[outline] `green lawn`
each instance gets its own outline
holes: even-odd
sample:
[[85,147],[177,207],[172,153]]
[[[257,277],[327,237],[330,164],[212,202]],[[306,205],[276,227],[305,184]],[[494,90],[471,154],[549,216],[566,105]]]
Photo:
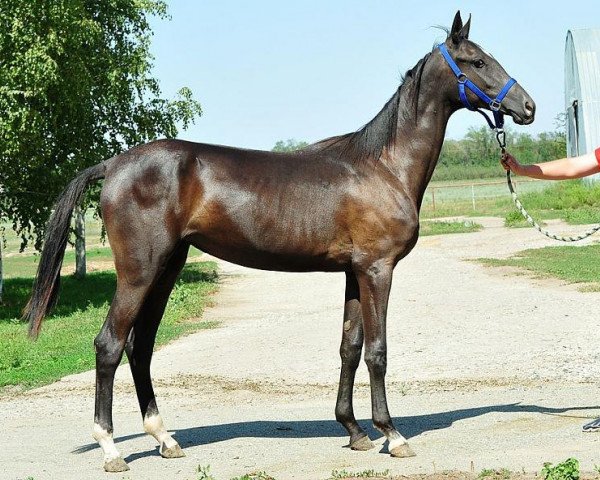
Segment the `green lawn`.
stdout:
[[[4,276],[7,279],[29,277],[34,277],[37,270],[39,259],[39,255],[21,254],[8,255],[3,258]],[[109,247],[95,247],[86,249],[87,264],[92,264],[92,262],[103,261],[112,262],[112,253]],[[75,262],[75,253],[73,249],[68,249],[64,257],[63,265],[68,268],[73,266]]]
[[479,231],[484,227],[477,223],[470,221],[423,221],[420,225],[420,236],[425,236],[458,233],[467,233]]
[[[421,213],[421,218],[439,218],[451,216],[493,216],[504,217],[515,210],[508,188],[505,177],[498,177],[494,178],[436,182],[432,181],[429,185],[424,195]],[[517,179],[517,191],[520,195],[531,192],[536,192],[551,186],[553,182]]]
[[[562,219],[570,224],[585,224],[600,223],[600,184],[591,185],[583,181],[569,181],[555,182],[549,187],[537,192],[529,192],[519,196],[523,206],[535,220]],[[506,226],[524,226],[528,225],[519,212],[515,208],[506,215]]]
[[555,277],[569,282],[585,284],[581,290],[588,291],[600,291],[600,253],[600,243],[580,247],[572,246],[565,246],[547,247],[539,249],[531,249],[523,251],[511,258],[505,259],[477,259],[482,263],[491,266],[507,266],[520,268],[543,277]]
[[[0,388],[9,385],[20,385],[27,388],[49,383],[66,375],[94,368],[94,356],[93,341],[106,315],[115,288],[115,274],[113,270],[89,273],[84,280],[77,280],[71,276],[62,277],[61,295],[58,305],[45,321],[39,339],[33,343],[27,336],[27,325],[19,321],[20,313],[30,293],[32,277],[6,279],[4,301],[0,311]],[[189,263],[185,268],[173,291],[157,337],[157,344],[163,344],[183,334],[213,326],[198,319],[209,301],[210,295],[217,287],[216,263],[212,262]]]
[[[426,191],[421,212],[421,218],[439,218],[451,216],[497,216],[505,218],[506,225],[510,227],[523,227],[528,225],[514,205],[504,179],[490,179],[482,181],[432,182]],[[591,185],[581,180],[555,182],[533,181],[524,181],[517,177],[517,192],[523,205],[536,220],[561,219],[570,224],[588,224],[600,222],[600,184]],[[433,206],[433,195],[435,195],[435,210]]]

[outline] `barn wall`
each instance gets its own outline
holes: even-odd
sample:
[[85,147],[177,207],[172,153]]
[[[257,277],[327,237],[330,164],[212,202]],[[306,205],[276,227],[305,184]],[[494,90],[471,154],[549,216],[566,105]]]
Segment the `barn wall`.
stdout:
[[[565,105],[567,117],[567,148],[569,156],[591,152],[600,145],[600,29],[583,29],[569,31],[567,34],[565,54]],[[572,104],[577,101],[577,108]]]

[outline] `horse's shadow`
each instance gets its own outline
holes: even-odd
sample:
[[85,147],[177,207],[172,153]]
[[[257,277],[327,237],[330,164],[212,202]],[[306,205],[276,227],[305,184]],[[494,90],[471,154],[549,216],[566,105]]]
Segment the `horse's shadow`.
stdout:
[[[254,438],[307,438],[330,437],[347,437],[345,430],[334,420],[281,421],[271,420],[261,420],[259,421],[240,422],[215,425],[193,427],[177,430],[174,436],[182,447],[197,446],[243,437]],[[491,413],[509,413],[524,412],[563,416],[570,412],[592,410],[600,410],[600,405],[557,408],[517,403],[504,404],[454,410],[430,414],[395,418],[394,423],[401,433],[408,439],[429,431],[448,428],[455,422]],[[372,439],[378,438],[382,435],[372,427],[370,420],[364,419],[358,422],[367,432]],[[132,454],[124,459],[128,462],[148,456],[158,455],[158,449]],[[72,453],[84,453],[99,447],[95,442],[77,447]],[[123,442],[145,435],[141,433],[117,437],[114,442]],[[571,413],[576,418],[589,418]]]

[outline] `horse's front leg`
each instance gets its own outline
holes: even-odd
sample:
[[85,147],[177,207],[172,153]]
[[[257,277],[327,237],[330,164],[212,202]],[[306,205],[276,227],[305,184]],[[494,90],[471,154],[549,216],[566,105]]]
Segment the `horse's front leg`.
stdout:
[[340,348],[341,363],[342,362],[337,400],[335,412],[337,421],[342,424],[350,436],[350,447],[354,450],[367,450],[373,448],[373,444],[365,432],[358,424],[354,416],[352,400],[355,376],[360,360],[363,343],[363,327],[358,284],[354,272],[346,272],[346,283],[342,341]]
[[388,302],[391,285],[394,262],[384,259],[380,259],[367,265],[356,267],[356,273],[360,290],[360,299],[363,318],[365,358],[370,377],[372,409],[372,415],[374,426],[385,435],[389,443],[389,451],[393,457],[409,457],[415,455],[405,439],[395,428],[389,413],[386,397],[385,378],[387,362],[386,319]]

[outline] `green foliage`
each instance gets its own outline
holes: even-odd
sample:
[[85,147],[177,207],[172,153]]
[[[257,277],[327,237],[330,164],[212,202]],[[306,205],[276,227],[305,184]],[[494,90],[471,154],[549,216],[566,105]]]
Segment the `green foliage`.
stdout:
[[[433,176],[433,180],[447,180],[497,177],[502,175],[503,171],[499,165],[499,148],[493,131],[483,124],[479,129],[470,128],[464,138],[460,140],[446,139],[441,150],[439,162]],[[553,132],[543,132],[535,137],[525,133],[517,133],[507,128],[507,149],[523,163],[536,163],[559,158],[566,156],[566,137],[563,129]]]
[[210,473],[210,465],[203,466],[198,464],[197,469],[197,475],[196,480],[216,480],[214,476]]
[[162,100],[158,81],[151,76],[152,58],[150,51],[150,17],[167,18],[166,5],[162,0],[114,0],[103,2],[84,0],[0,0],[0,151],[0,188],[4,190],[0,204],[0,218],[10,219],[24,244],[33,239],[38,247],[52,205],[58,194],[78,171],[119,153],[124,149],[163,136],[174,137],[179,123],[185,128],[201,113],[200,104],[193,99],[189,89],[183,87],[175,100]]
[[541,474],[544,480],[579,480],[580,476],[579,467],[579,461],[574,458],[570,458],[554,466],[548,462],[544,464]]
[[300,141],[293,139],[289,139],[285,141],[278,140],[272,150],[274,152],[292,152],[306,147],[310,144],[304,141]]
[[[34,343],[27,338],[27,325],[20,322],[20,313],[29,296],[32,282],[32,278],[15,278],[6,280],[5,304],[0,311],[0,387],[8,385],[21,385],[25,387],[34,387],[54,381],[65,375],[94,368],[95,360],[93,340],[105,318],[115,289],[116,277],[114,271],[91,272],[82,280],[76,280],[70,276],[62,277],[61,295],[57,306],[46,320],[40,338]],[[216,289],[216,265],[212,262],[187,264],[176,284],[157,335],[157,344],[163,344],[180,335],[214,325],[194,320],[201,315],[210,293]]]

